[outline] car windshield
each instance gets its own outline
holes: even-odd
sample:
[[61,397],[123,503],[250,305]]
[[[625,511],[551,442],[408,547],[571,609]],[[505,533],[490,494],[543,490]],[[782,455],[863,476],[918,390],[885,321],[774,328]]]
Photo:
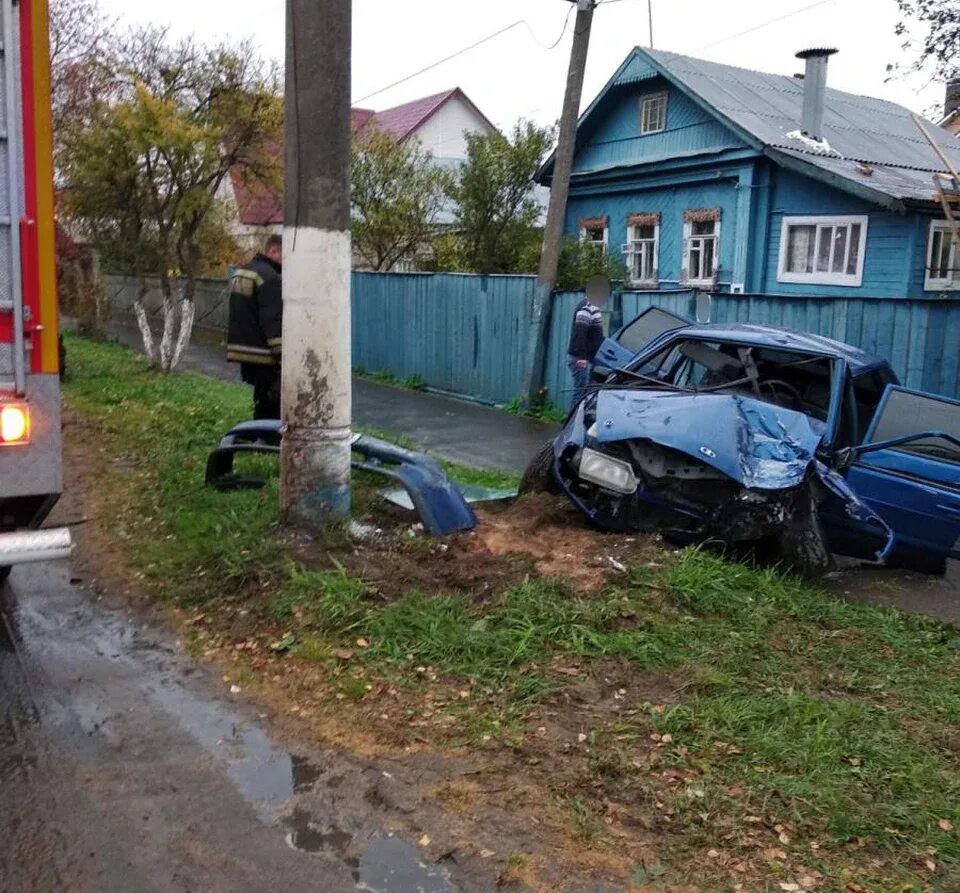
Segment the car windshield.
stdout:
[[693,339],[682,339],[671,343],[647,361],[621,372],[617,377],[618,385],[645,388],[668,388],[698,393],[713,392],[728,392],[739,393],[807,414],[823,421],[827,419],[831,395],[832,364],[830,358],[758,345],[744,345]]

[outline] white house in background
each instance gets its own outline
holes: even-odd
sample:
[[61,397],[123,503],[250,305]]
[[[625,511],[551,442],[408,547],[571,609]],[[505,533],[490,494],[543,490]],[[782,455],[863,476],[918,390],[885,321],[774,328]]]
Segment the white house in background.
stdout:
[[[355,134],[373,126],[400,141],[415,139],[431,154],[438,165],[453,168],[467,157],[467,133],[491,134],[497,129],[459,87],[382,111],[358,108],[352,109],[352,121]],[[268,234],[281,231],[283,222],[282,197],[262,187],[254,187],[245,182],[242,169],[236,168],[224,183],[221,196],[236,208],[236,220],[231,233],[242,249],[249,252],[256,251]],[[453,221],[450,213],[443,222]]]

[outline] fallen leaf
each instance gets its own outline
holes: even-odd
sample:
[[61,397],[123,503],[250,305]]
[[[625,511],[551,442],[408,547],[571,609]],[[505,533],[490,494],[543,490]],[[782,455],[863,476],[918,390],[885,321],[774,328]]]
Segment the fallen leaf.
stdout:
[[953,822],[947,819],[939,819],[938,824],[939,828],[944,831],[949,832],[954,830],[954,826]]
[[419,840],[419,845],[425,847],[429,846],[431,842],[431,838],[425,833]]
[[779,886],[782,891],[787,891],[787,893],[795,893],[795,891],[800,891],[801,889],[800,885],[796,883],[784,882],[780,882]]
[[369,647],[369,643],[367,639],[361,637],[356,640],[356,645],[361,648],[365,648]]
[[667,744],[672,743],[673,739],[671,734],[668,733],[663,735],[660,740],[663,744]]
[[707,856],[710,858],[718,858],[720,854],[717,850],[713,849],[712,849],[707,852]]
[[344,649],[334,649],[332,652],[333,656],[339,659],[339,660],[348,661],[352,659],[354,655],[352,651]]
[[927,859],[924,863],[926,867],[931,873],[935,873],[937,870],[937,865],[933,860]]
[[482,849],[480,852],[480,856],[485,859],[493,857],[496,853],[494,851],[487,849]]

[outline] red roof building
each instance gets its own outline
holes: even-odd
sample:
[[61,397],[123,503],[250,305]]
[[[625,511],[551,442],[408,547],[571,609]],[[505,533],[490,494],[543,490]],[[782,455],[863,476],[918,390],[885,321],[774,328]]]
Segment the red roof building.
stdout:
[[[351,112],[352,125],[355,133],[374,128],[384,131],[400,142],[415,137],[437,159],[448,163],[466,158],[465,132],[489,133],[497,129],[460,88],[456,88],[378,112],[363,108],[354,108]],[[239,227],[235,235],[240,239],[260,240],[264,230],[277,231],[283,224],[283,198],[264,187],[249,181],[241,167],[231,170],[229,188],[236,206]]]

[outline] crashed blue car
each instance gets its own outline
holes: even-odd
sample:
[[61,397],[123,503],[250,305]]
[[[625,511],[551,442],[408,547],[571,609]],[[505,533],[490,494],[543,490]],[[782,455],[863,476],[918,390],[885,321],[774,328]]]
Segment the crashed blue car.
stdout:
[[595,359],[595,380],[590,392],[572,411],[558,437],[544,446],[528,467],[521,490],[560,489],[595,527],[616,531],[659,532],[675,543],[714,542],[736,550],[745,549],[810,577],[829,570],[834,553],[932,573],[944,573],[947,559],[960,557],[960,401],[902,388],[888,362],[824,337],[778,328],[744,324],[693,324],[658,308],[650,308],[602,345]]

